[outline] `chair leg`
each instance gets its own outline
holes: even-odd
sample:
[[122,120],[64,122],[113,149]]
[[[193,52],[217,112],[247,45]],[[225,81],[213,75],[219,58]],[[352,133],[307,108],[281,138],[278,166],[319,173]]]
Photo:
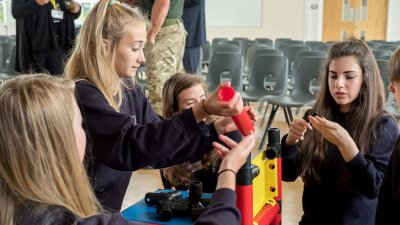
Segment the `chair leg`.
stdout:
[[288,111],[289,119],[290,119],[289,124],[292,120],[293,122],[293,115],[290,107],[288,107]]
[[260,127],[262,127],[266,116],[267,111],[269,107],[269,103],[268,102],[264,112],[263,117],[260,124]]
[[267,136],[268,130],[268,129],[271,125],[277,110],[279,109],[279,106],[272,105],[272,107],[270,117],[268,122],[267,127],[266,127],[263,135],[259,146],[259,150],[261,150],[264,144],[266,136]]
[[290,127],[290,123],[289,116],[288,107],[283,107],[284,117],[285,115],[285,120],[289,127]]
[[264,102],[265,101],[260,101],[259,104],[258,108],[258,112],[261,112]]

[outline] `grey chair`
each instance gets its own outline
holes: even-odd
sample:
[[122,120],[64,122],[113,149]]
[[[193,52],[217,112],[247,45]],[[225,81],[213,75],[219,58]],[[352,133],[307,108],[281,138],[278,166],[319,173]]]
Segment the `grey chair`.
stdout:
[[247,49],[247,53],[244,58],[244,64],[243,73],[247,75],[250,73],[250,68],[254,61],[255,57],[254,57],[257,50],[264,49],[271,49],[271,47],[263,45],[253,45],[255,46],[251,46]]
[[[325,58],[327,57],[327,53],[326,52],[318,51],[301,51],[296,54],[296,55],[292,65],[291,64],[293,73],[297,73],[295,72],[298,71],[301,60],[305,57],[316,56]],[[296,76],[291,76],[288,82],[288,89],[290,92],[293,88],[295,81]]]
[[3,42],[5,43],[0,43],[0,44],[2,48],[2,59],[3,71],[4,73],[7,69],[8,65],[10,61],[10,58],[12,50],[15,45],[15,43]]
[[321,44],[323,44],[323,42],[321,41],[306,41],[305,40],[304,45],[310,47],[312,50],[314,46]]
[[390,82],[388,77],[388,73],[389,61],[387,60],[377,60],[376,59],[379,70],[381,78],[382,79],[385,91],[385,98],[388,99],[389,92],[387,88],[389,86]]
[[145,65],[142,64],[138,69],[136,73],[136,79],[137,83],[142,89],[145,94],[148,89],[148,84],[146,74],[146,69]]
[[[241,92],[242,99],[245,103],[254,102],[260,102],[260,109],[265,98],[269,96],[276,96],[281,95],[287,91],[287,82],[288,60],[286,56],[276,55],[257,55],[252,66],[250,78],[248,88]],[[264,121],[265,112],[263,119]]]
[[279,49],[280,45],[286,42],[291,40],[291,38],[276,38],[274,43],[274,47],[275,49]]
[[226,81],[230,81],[232,86],[236,90],[242,90],[243,81],[242,76],[242,72],[243,62],[241,54],[237,53],[229,53],[225,52],[223,53],[217,53],[213,54],[210,63],[206,76],[206,80],[207,86],[209,91],[212,92],[218,87],[220,83]]
[[211,46],[214,46],[219,44],[220,42],[224,41],[228,41],[228,38],[224,38],[218,37],[220,38],[214,38],[212,41]]
[[377,50],[379,47],[380,45],[381,47],[382,43],[373,41],[368,41],[365,43],[369,46],[372,51],[375,50]]
[[202,59],[202,63],[203,65],[207,65],[208,66],[209,62],[210,64],[211,52],[211,48],[210,43],[209,41],[205,41],[207,42],[202,45],[201,44]]
[[217,53],[231,52],[234,53],[240,53],[240,47],[237,45],[218,45],[216,46],[215,46],[212,52],[212,56],[213,55]]
[[255,48],[254,54],[253,52],[251,57],[250,54],[251,52],[248,53],[249,57],[248,55],[247,68],[245,64],[243,71],[243,83],[244,87],[247,87],[249,83],[249,79],[251,75],[251,71],[254,59],[259,55],[278,55],[283,56],[283,54],[281,50],[277,49],[259,48],[251,46],[253,47],[251,48]]
[[330,45],[326,43],[321,43],[323,44],[318,44],[314,46],[313,45],[312,51],[318,51],[329,52],[330,46]]
[[280,46],[283,48],[281,48],[284,55],[288,57],[289,69],[289,76],[290,78],[293,71],[292,68],[292,65],[294,61],[295,57],[298,52],[305,51],[311,51],[311,48],[307,46],[293,45],[286,45],[284,46]]
[[21,73],[15,70],[16,53],[16,45],[14,45],[11,50],[11,56],[10,54],[9,59],[7,69],[5,73],[8,75],[14,75],[12,76],[18,75],[22,74]]
[[293,119],[291,108],[295,107],[297,108],[302,107],[313,104],[315,100],[315,94],[311,90],[311,84],[314,79],[319,77],[320,73],[320,68],[325,59],[322,57],[312,56],[310,57],[306,57],[301,60],[296,76],[296,81],[293,90],[290,94],[284,94],[279,96],[269,97],[265,99],[272,107],[270,115],[265,132],[264,132],[259,148],[260,149],[262,148],[265,140],[268,128],[270,127],[273,121],[277,111],[280,107],[283,109],[286,121],[289,127],[290,123]]
[[373,50],[372,52],[375,57],[377,60],[382,59],[384,59],[388,57],[390,58],[392,56],[393,52],[389,50]]
[[273,45],[273,40],[269,38],[256,38],[254,39],[257,44],[260,45],[267,45],[272,47]]
[[380,46],[379,46],[377,50],[388,50],[393,52],[400,46],[393,44],[384,44]]

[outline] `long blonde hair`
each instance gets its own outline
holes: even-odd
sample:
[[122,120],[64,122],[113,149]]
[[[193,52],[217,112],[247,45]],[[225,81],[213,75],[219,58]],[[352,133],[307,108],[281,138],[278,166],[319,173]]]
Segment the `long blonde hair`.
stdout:
[[[2,225],[14,225],[22,215],[18,215],[18,209],[24,205],[34,206],[29,208],[34,216],[44,208],[58,206],[67,210],[80,217],[86,217],[100,212],[101,208],[92,190],[86,174],[85,169],[79,159],[76,144],[72,123],[73,118],[74,90],[74,82],[42,74],[40,75],[32,75],[20,76],[4,83],[0,89],[0,191],[0,216]],[[54,217],[58,215],[49,215]]]
[[[64,75],[68,78],[74,80],[84,79],[94,83],[104,96],[109,104],[118,112],[122,101],[122,87],[127,85],[123,81],[118,75],[115,68],[115,52],[119,43],[126,31],[127,24],[133,21],[139,21],[147,24],[147,20],[138,10],[134,10],[125,4],[122,4],[114,0],[100,0],[89,13],[76,40],[72,53],[65,67]],[[107,49],[104,46],[104,40],[109,41],[110,45]]]

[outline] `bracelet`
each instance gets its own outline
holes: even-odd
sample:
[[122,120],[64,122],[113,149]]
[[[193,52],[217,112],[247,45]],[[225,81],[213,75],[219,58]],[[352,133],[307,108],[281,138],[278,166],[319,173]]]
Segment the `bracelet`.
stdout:
[[205,100],[203,100],[202,103],[203,110],[209,115],[210,115],[212,114],[208,112],[205,107],[205,102],[204,104]]
[[221,170],[220,172],[218,172],[217,176],[219,177],[220,174],[224,172],[230,171],[231,172],[236,176],[236,172],[234,170],[230,169],[225,169]]

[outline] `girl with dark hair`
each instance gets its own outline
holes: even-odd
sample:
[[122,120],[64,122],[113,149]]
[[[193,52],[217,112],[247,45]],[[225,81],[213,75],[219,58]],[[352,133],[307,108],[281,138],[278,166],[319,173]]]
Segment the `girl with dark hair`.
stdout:
[[[290,125],[289,133],[282,138],[282,165],[283,181],[293,181],[300,175],[304,181],[303,202],[304,214],[299,224],[305,225],[324,224],[359,224],[365,225],[374,224],[378,193],[391,154],[397,140],[398,132],[396,120],[384,110],[385,99],[383,85],[375,59],[367,45],[360,40],[353,39],[337,43],[331,47],[328,58],[322,72],[321,85],[321,90],[316,103],[306,114],[302,119],[294,119]],[[318,114],[313,117],[313,112]]]

